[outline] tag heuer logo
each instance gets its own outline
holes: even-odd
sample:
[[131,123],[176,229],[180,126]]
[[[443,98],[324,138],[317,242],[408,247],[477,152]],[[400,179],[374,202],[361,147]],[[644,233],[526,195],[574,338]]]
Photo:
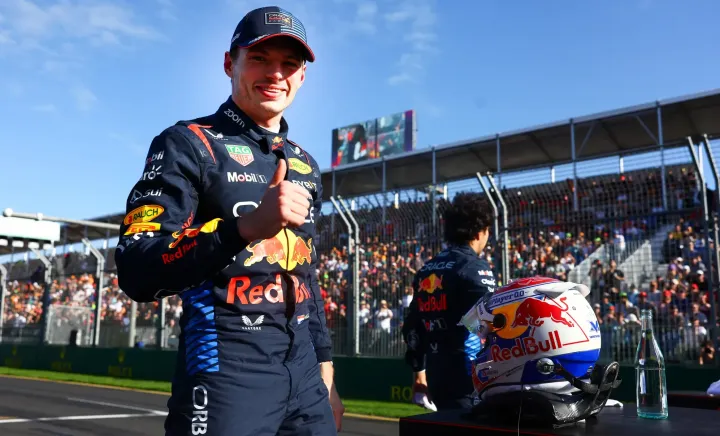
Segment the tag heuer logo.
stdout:
[[254,161],[254,157],[251,150],[249,146],[235,145],[225,145],[230,157],[245,167]]

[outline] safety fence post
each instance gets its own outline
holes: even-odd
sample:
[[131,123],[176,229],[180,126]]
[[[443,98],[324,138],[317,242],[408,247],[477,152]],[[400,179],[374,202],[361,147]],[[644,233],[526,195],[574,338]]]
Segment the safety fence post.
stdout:
[[95,312],[94,329],[93,346],[98,348],[100,341],[100,328],[102,312],[102,304],[104,283],[105,256],[91,244],[90,240],[86,238],[82,238],[82,242],[84,245],[97,260],[96,271],[96,276],[98,280],[96,292],[96,305]]
[[491,193],[487,186],[486,182],[484,181],[480,172],[477,172],[476,175],[477,179],[486,195],[487,198],[490,203],[493,210],[494,220],[493,236],[498,243],[500,239],[499,228],[499,213],[498,209],[497,204],[493,198]]
[[48,316],[50,312],[50,289],[52,285],[52,264],[43,253],[33,247],[29,247],[31,250],[43,264],[44,268],[44,281],[45,281],[43,293],[43,298],[41,318],[41,333],[40,344],[44,344],[47,342],[49,325],[49,321]]
[[3,334],[4,318],[5,307],[4,306],[5,297],[7,290],[6,284],[8,279],[8,272],[6,266],[0,263],[0,343],[2,343]]
[[[335,209],[345,224],[348,231],[348,252],[351,256],[355,245],[353,227],[350,223],[343,210],[333,196],[329,197]],[[346,339],[351,347],[350,350],[356,350],[359,344],[355,340],[354,323],[352,318],[346,318],[348,331]],[[348,293],[348,298],[352,299],[355,293],[354,291],[346,290]],[[326,313],[326,318],[330,315]],[[353,352],[348,353],[353,355]]]
[[354,251],[351,253],[353,261],[352,269],[353,273],[352,297],[349,302],[348,308],[351,309],[348,315],[352,320],[353,344],[352,353],[353,357],[359,355],[360,347],[359,309],[360,294],[359,289],[360,249],[361,239],[359,226],[350,208],[342,197],[338,196],[341,205],[345,208],[345,212],[352,222],[354,227],[355,243]]
[[717,331],[717,316],[715,300],[715,296],[716,292],[714,284],[716,278],[712,271],[713,267],[717,267],[714,262],[713,250],[710,251],[711,241],[709,225],[710,223],[709,208],[707,196],[707,188],[705,176],[692,138],[688,136],[688,147],[692,157],[696,172],[701,184],[701,194],[703,210],[703,225],[705,237],[704,245],[708,252],[708,260],[710,271],[708,275],[708,285],[709,297],[711,308],[711,314],[709,322],[710,326],[709,333],[717,350],[718,343],[716,331]]
[[496,196],[502,207],[502,228],[501,232],[502,240],[501,244],[502,250],[502,283],[503,285],[507,284],[510,280],[509,256],[508,249],[508,242],[509,238],[508,231],[508,225],[507,206],[502,195],[497,187],[492,174],[488,171],[487,177]]

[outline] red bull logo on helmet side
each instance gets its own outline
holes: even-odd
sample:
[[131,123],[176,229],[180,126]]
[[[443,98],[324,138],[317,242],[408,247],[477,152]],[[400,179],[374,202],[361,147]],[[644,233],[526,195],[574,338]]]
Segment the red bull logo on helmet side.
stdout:
[[515,314],[515,318],[511,326],[513,328],[520,326],[529,326],[538,327],[542,325],[545,319],[549,319],[556,323],[564,324],[569,327],[573,327],[575,325],[563,315],[569,309],[565,301],[568,297],[561,297],[560,301],[563,307],[542,300],[531,298],[525,299],[517,308]]
[[512,357],[519,358],[528,355],[534,355],[540,352],[546,352],[560,349],[564,347],[558,331],[555,330],[548,333],[548,339],[541,340],[537,340],[533,337],[515,338],[515,345],[510,348],[502,348],[496,344],[491,346],[490,351],[493,361],[501,362],[509,359]]

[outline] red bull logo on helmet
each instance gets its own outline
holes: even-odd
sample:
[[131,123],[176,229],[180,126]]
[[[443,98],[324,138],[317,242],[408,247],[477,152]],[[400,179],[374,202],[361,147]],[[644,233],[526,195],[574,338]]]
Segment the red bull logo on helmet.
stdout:
[[546,352],[560,349],[564,347],[559,334],[558,330],[553,330],[547,334],[547,339],[537,340],[533,337],[515,338],[515,345],[510,348],[502,348],[498,345],[492,345],[490,351],[493,361],[501,362],[513,358],[519,358],[528,355],[534,355],[540,352]]
[[271,264],[276,264],[286,270],[292,270],[298,265],[310,264],[312,259],[312,251],[313,247],[311,238],[306,241],[289,230],[285,229],[272,238],[263,240],[247,246],[246,250],[252,254],[244,261],[244,266],[251,266],[264,260]]
[[513,328],[520,326],[527,326],[538,327],[542,325],[547,318],[556,323],[564,324],[569,327],[575,326],[564,314],[569,309],[565,301],[567,297],[560,298],[561,305],[533,298],[526,298],[517,308],[515,314],[515,318],[511,326]]

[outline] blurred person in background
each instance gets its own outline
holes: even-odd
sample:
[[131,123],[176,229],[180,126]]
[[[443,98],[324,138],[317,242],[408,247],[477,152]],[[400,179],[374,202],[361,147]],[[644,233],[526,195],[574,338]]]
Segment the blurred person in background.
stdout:
[[716,360],[715,351],[712,341],[708,339],[704,341],[701,347],[700,357],[698,363],[701,365],[714,365]]
[[405,359],[414,372],[413,395],[427,395],[430,401],[440,410],[472,407],[476,401],[471,371],[471,362],[480,350],[481,344],[479,337],[458,324],[461,318],[483,295],[494,291],[496,284],[494,274],[486,260],[481,257],[488,241],[493,215],[485,199],[478,193],[460,193],[454,199],[452,204],[445,212],[445,237],[448,247],[426,263],[418,272],[413,282],[413,296],[402,332],[407,347]]

